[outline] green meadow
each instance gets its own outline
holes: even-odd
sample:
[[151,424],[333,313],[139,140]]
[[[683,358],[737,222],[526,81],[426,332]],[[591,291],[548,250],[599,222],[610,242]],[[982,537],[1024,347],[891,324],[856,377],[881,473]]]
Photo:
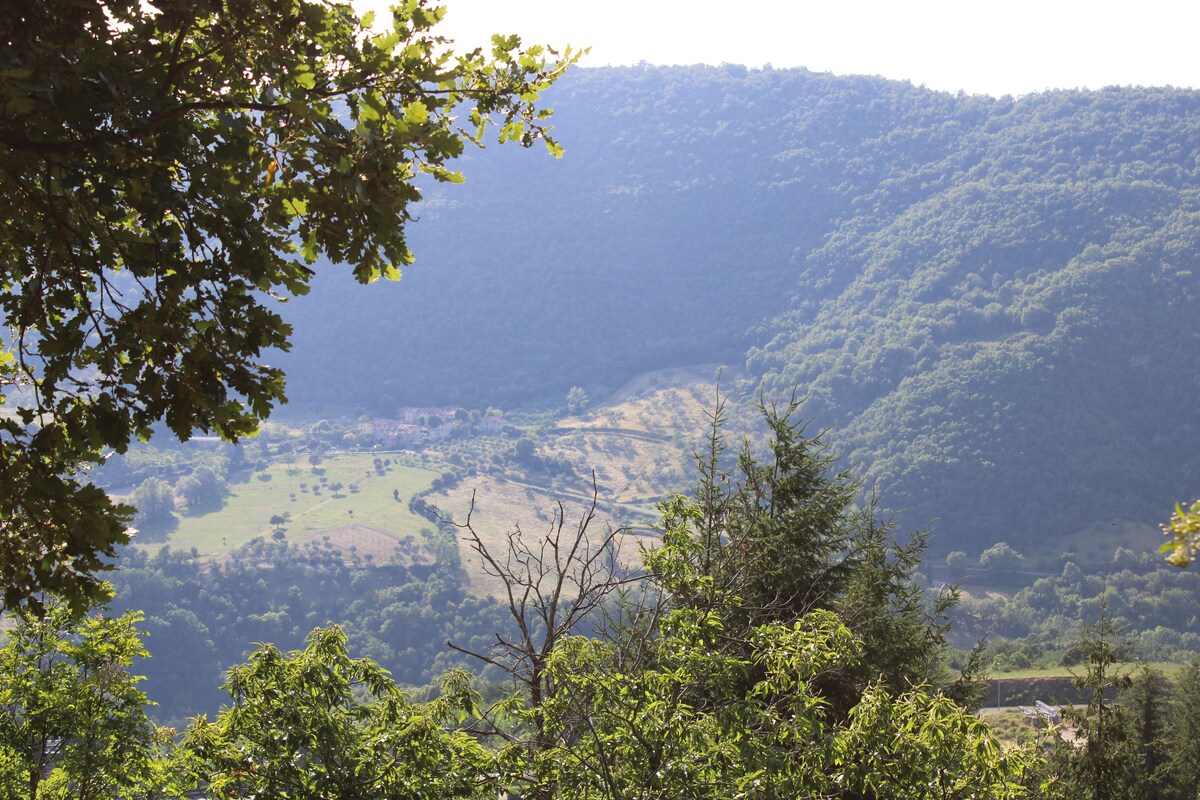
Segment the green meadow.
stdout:
[[[141,543],[152,548],[164,543],[182,549],[196,548],[201,555],[214,556],[230,551],[258,536],[272,536],[272,517],[290,515],[283,527],[289,540],[296,543],[323,536],[376,539],[375,548],[417,533],[430,522],[410,512],[407,504],[413,495],[429,487],[439,473],[430,469],[392,463],[381,472],[374,468],[375,453],[345,453],[325,458],[317,468],[305,462],[282,462],[271,465],[267,471],[252,473],[247,481],[233,485],[221,508],[194,514],[182,508],[178,526],[164,536],[144,536]],[[336,493],[332,488],[335,484],[343,484]]]

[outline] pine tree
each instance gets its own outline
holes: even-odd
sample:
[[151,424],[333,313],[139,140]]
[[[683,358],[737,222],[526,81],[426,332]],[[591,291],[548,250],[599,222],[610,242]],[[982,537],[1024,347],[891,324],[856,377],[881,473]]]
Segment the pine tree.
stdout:
[[953,591],[931,604],[916,574],[927,538],[921,533],[902,544],[896,541],[891,521],[879,520],[874,501],[859,509],[854,502],[860,487],[847,470],[840,470],[819,435],[809,435],[805,424],[795,421],[801,404],[794,398],[782,407],[760,403],[758,407],[770,436],[768,455],[759,458],[747,442],[741,446],[734,469],[725,464],[728,446],[722,429],[726,421],[725,403],[718,397],[704,452],[697,457],[700,481],[687,514],[677,509],[663,518],[665,529],[686,524],[695,546],[671,550],[706,580],[687,584],[672,583],[669,574],[679,566],[657,560],[658,579],[668,590],[676,607],[690,607],[719,614],[730,654],[743,656],[754,628],[771,623],[790,624],[817,610],[836,611],[863,642],[863,656],[856,666],[845,666],[823,678],[822,690],[837,714],[847,714],[865,685],[880,680],[898,691],[936,678],[946,632],[945,613],[957,597]]
[[1196,798],[1200,792],[1200,657],[1196,657],[1177,679],[1166,734],[1169,752],[1168,759],[1169,782],[1166,796],[1173,798]]
[[1169,778],[1167,742],[1165,738],[1168,719],[1168,683],[1163,673],[1143,664],[1132,677],[1130,686],[1120,697],[1123,706],[1128,709],[1134,736],[1133,742],[1138,751],[1139,774],[1132,798],[1141,798],[1145,800],[1160,800],[1164,795]]
[[1128,673],[1120,668],[1127,647],[1102,604],[1100,619],[1096,624],[1085,627],[1080,645],[1087,670],[1073,681],[1077,687],[1085,691],[1088,701],[1085,709],[1064,708],[1064,717],[1075,729],[1074,743],[1060,742],[1056,760],[1065,778],[1068,797],[1074,800],[1125,800],[1135,796],[1139,776],[1143,774],[1145,765],[1138,743],[1134,724],[1128,709],[1114,702],[1116,694],[1129,688],[1132,682]]

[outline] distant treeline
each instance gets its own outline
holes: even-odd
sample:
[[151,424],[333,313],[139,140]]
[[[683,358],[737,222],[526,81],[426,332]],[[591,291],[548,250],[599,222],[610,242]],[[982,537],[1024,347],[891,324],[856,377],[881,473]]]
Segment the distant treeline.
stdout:
[[[1166,566],[1156,554],[1136,554],[1122,547],[1107,565],[1086,570],[1066,559],[1060,574],[1039,578],[1007,595],[993,592],[978,592],[963,599],[954,611],[955,637],[963,645],[985,638],[989,639],[989,655],[997,669],[1021,669],[1029,667],[1078,664],[1081,656],[1076,648],[1081,623],[1096,623],[1103,613],[1128,644],[1129,654],[1146,661],[1183,663],[1200,651],[1200,620],[1195,601],[1200,592],[1200,573]],[[968,588],[980,581],[967,577],[963,584]]]

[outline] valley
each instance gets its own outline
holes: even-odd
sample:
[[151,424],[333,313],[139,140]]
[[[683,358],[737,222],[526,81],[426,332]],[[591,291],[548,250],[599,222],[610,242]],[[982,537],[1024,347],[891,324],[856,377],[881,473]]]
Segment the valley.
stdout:
[[[588,52],[502,34],[457,55],[433,0],[409,0],[379,14],[342,2],[181,3],[49,0],[0,12],[0,795],[6,797],[573,798],[882,797],[1008,800],[1188,800],[1200,791],[1200,557],[1200,271],[1200,90],[1125,85],[998,96],[943,92],[902,80],[761,65],[584,66]],[[730,23],[772,12],[686,9],[678,22]],[[643,8],[621,23],[630,35],[654,15]]]

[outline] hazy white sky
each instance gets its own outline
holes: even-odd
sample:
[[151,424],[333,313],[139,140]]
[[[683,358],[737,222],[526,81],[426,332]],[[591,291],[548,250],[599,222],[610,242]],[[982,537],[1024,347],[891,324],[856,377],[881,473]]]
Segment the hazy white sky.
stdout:
[[[526,42],[593,47],[584,65],[732,63],[781,67],[803,66],[812,70],[842,74],[876,74],[944,90],[994,94],[1020,94],[1052,88],[1099,87],[1116,84],[1200,86],[1200,0],[1142,0],[1135,2],[1048,0],[725,0],[440,0],[449,10],[442,30],[460,45],[484,44],[492,33],[519,33]],[[355,0],[357,6],[384,8],[387,0]]]

